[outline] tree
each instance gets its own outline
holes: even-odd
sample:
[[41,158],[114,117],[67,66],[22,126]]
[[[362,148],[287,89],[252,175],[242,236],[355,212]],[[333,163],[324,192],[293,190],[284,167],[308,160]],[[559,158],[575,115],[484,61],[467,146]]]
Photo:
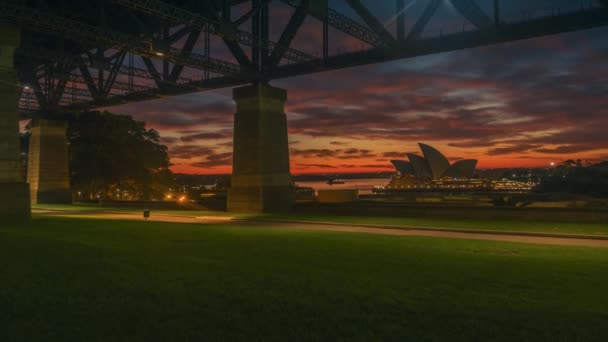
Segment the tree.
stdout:
[[538,189],[542,192],[555,192],[595,196],[600,197],[608,197],[608,169],[601,167],[601,163],[596,166],[589,166],[585,167],[581,166],[574,167],[564,172],[555,172],[546,176],[541,183]]
[[92,199],[97,197],[117,199],[162,199],[164,194],[174,183],[174,177],[169,168],[169,159],[166,146],[160,144],[160,137],[158,132],[152,129],[146,129],[145,122],[133,120],[130,116],[95,111],[77,114],[70,121],[68,132],[68,138],[70,145],[70,160],[72,187],[82,196]]
[[[175,177],[169,169],[169,159],[166,146],[160,144],[160,137],[158,132],[152,129],[146,129],[145,122],[137,121],[128,116],[94,111],[74,115],[69,119],[68,138],[70,146],[70,164],[72,188],[79,198],[88,199],[106,198],[115,199],[162,199],[169,188],[175,186]],[[26,171],[30,132],[29,124],[21,137],[22,168]]]

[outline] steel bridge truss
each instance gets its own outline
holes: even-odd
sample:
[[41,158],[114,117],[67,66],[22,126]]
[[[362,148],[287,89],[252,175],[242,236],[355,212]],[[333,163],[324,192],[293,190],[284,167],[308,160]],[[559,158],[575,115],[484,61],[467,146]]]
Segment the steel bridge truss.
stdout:
[[[501,16],[501,0],[492,0],[492,10],[479,5],[480,0],[427,0],[417,17],[405,16],[409,0],[395,0],[394,27],[390,29],[362,0],[343,0],[344,6],[355,15],[348,16],[339,9],[328,7],[328,0],[95,0],[84,2],[77,0],[47,0],[25,1],[1,0],[0,5],[0,22],[21,27],[25,38],[16,58],[21,90],[20,109],[26,115],[45,115],[107,106],[258,82],[355,66],[535,37],[608,25],[608,0],[581,1],[581,7],[571,12],[554,10],[537,17],[526,16],[513,20]],[[466,23],[466,29],[429,36],[428,31],[434,16],[446,5],[452,6]],[[296,37],[303,29],[307,20],[318,24],[323,30],[317,43],[323,52],[318,56],[295,46]],[[330,30],[355,38],[365,47],[360,50],[331,54]],[[290,16],[284,20],[271,20],[270,9],[280,7]],[[275,41],[270,39],[271,30],[279,38]],[[274,22],[284,22],[279,29]]]

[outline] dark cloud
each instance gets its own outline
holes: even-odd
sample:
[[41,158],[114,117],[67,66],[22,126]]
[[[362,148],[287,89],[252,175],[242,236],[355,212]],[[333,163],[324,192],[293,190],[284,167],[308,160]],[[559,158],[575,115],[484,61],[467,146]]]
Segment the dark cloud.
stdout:
[[491,147],[497,144],[496,143],[496,142],[485,140],[487,141],[479,140],[472,140],[467,141],[453,142],[447,144],[448,146],[460,148],[466,148],[485,147]]
[[337,166],[326,164],[311,164],[299,163],[295,165],[297,166],[307,168],[312,168],[331,169],[335,169],[336,167]]
[[138,120],[146,121],[148,125],[158,128],[159,130],[168,129],[176,129],[200,126],[211,123],[215,125],[231,126],[233,118],[234,108],[234,104],[230,99],[211,93],[194,93],[161,100],[155,100],[113,107],[110,111],[121,113],[126,113],[131,115]]
[[349,149],[343,150],[342,153],[346,155],[354,155],[365,154],[369,154],[371,151],[372,150],[364,149],[351,148]]
[[359,165],[359,167],[368,168],[390,168],[391,166],[387,164],[362,164],[364,165]]
[[293,156],[298,157],[298,156],[306,158],[324,158],[335,157],[341,150],[319,149],[300,149],[292,148],[290,151],[290,155]]
[[225,142],[216,144],[216,146],[226,147],[230,147],[231,149],[233,146],[233,142],[231,141],[227,141],[229,142]]
[[371,158],[375,156],[375,154],[371,153],[371,150],[365,149],[350,148],[345,150],[341,149],[332,150],[330,149],[298,149],[292,148],[290,153],[292,157],[315,158],[325,158],[348,159],[358,159]]
[[384,157],[389,158],[402,158],[406,156],[407,155],[403,152],[396,152],[390,151],[392,152],[385,152],[381,155]]
[[174,146],[169,149],[169,153],[172,158],[181,158],[186,159],[206,156],[210,155],[214,153],[214,149],[202,146],[196,145],[177,145],[179,146]]
[[179,139],[183,142],[189,142],[209,140],[214,140],[232,138],[232,132],[230,131],[225,131],[221,132],[218,132],[200,133],[183,136]]
[[336,141],[331,141],[330,143],[331,145],[340,146],[348,145],[350,143],[346,142]]
[[547,154],[568,154],[581,152],[585,152],[593,150],[597,149],[596,148],[589,146],[564,145],[563,146],[559,146],[555,148],[546,148],[538,149],[534,150],[535,152]]
[[161,137],[160,143],[161,142],[163,144],[173,144],[179,141],[179,139],[174,137]]
[[228,152],[224,153],[219,153],[207,155],[205,161],[196,162],[192,164],[192,166],[202,168],[212,168],[220,166],[227,166],[231,165],[232,161],[232,152]]
[[342,150],[337,150],[340,151],[341,155],[336,156],[336,158],[341,159],[366,159],[375,157],[377,155],[374,153],[372,153],[372,151],[368,149],[366,149],[348,148],[350,149]]
[[521,144],[513,145],[506,147],[499,147],[488,150],[487,154],[490,155],[495,156],[516,153],[526,153],[532,150],[540,147],[540,145],[535,145],[525,143]]

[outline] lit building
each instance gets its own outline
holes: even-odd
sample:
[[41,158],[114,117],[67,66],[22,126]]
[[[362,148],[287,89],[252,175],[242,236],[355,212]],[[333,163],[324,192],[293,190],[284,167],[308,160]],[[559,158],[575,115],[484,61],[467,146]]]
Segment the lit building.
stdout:
[[396,168],[401,175],[412,175],[421,180],[437,180],[445,177],[454,178],[473,178],[477,164],[477,160],[460,160],[451,165],[447,158],[441,152],[429,145],[419,143],[423,157],[410,153],[407,154],[409,161],[397,160],[391,160],[391,162]]
[[474,192],[493,191],[502,192],[506,191],[517,192],[524,192],[532,190],[535,185],[531,182],[520,182],[512,180],[479,177],[475,175],[478,161],[470,159],[458,161],[452,164],[441,152],[431,146],[419,143],[423,156],[411,153],[407,154],[409,161],[401,160],[391,160],[397,171],[387,186],[377,187],[373,191],[377,193],[419,191],[462,192]]

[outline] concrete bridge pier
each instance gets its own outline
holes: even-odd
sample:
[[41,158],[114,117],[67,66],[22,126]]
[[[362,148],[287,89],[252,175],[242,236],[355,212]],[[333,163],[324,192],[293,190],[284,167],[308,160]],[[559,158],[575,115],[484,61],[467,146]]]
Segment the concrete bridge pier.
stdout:
[[228,192],[227,211],[242,212],[279,212],[291,210],[295,201],[295,194],[292,184],[290,172],[289,153],[286,116],[284,112],[284,104],[288,95],[285,90],[265,84],[257,84],[234,89],[233,96],[237,106],[234,122],[233,168],[231,187]]
[[31,198],[32,203],[49,204],[72,204],[72,195],[70,187],[67,130],[68,125],[66,121],[60,120],[34,119],[31,125],[31,133],[29,146],[28,169],[27,179],[30,186]]
[[14,62],[15,49],[20,45],[20,31],[16,28],[4,26],[0,26],[0,223],[11,222],[27,222],[31,216],[29,187],[23,180],[21,175],[18,104],[19,88]]

